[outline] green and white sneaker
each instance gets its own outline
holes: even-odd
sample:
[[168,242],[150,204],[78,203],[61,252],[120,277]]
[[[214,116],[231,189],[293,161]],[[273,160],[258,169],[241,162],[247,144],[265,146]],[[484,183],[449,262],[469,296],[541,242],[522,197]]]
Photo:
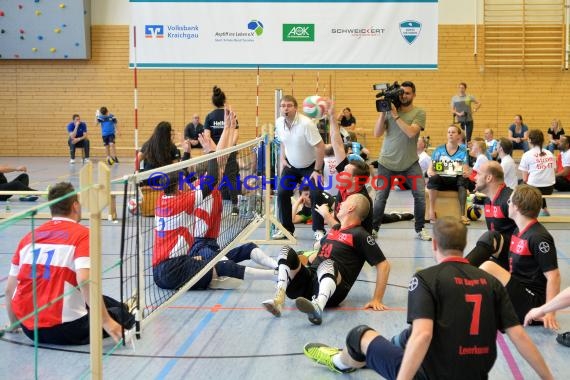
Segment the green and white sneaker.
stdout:
[[338,369],[334,364],[332,358],[341,351],[339,348],[333,347],[320,343],[307,343],[304,347],[304,352],[305,356],[317,363],[325,366],[335,373],[346,373],[353,372],[356,368],[351,368],[343,370]]

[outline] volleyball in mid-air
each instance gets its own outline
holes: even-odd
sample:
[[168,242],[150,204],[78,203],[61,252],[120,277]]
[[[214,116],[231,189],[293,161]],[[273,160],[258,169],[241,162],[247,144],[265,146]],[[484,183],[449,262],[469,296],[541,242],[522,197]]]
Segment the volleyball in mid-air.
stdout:
[[327,111],[327,103],[325,99],[317,95],[313,95],[315,96],[310,96],[306,98],[303,102],[303,111],[305,115],[311,118],[320,119],[326,115]]
[[467,209],[467,216],[470,220],[474,221],[479,220],[482,214],[481,208],[476,206],[469,206]]
[[136,215],[138,212],[138,203],[136,199],[134,198],[130,198],[127,205],[128,210],[131,215]]

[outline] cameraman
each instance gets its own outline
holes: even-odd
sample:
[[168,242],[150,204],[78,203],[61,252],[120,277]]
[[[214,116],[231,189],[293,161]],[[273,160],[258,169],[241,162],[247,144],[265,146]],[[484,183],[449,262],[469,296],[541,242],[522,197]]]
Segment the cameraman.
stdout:
[[378,186],[374,203],[373,222],[373,235],[377,232],[381,224],[390,190],[393,186],[393,176],[399,175],[406,177],[406,183],[411,189],[414,200],[415,231],[419,240],[431,241],[431,235],[424,229],[425,217],[425,182],[416,151],[419,134],[425,128],[426,114],[424,110],[413,105],[413,101],[416,95],[415,86],[411,81],[406,81],[401,84],[402,93],[398,96],[401,104],[398,109],[391,103],[391,112],[381,112],[375,125],[374,132],[375,137],[385,136],[378,164]]

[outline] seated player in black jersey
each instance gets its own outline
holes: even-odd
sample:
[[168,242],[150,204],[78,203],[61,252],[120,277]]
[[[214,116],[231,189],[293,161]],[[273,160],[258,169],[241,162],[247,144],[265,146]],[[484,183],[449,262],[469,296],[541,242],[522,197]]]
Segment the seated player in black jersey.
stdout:
[[513,190],[506,186],[504,179],[504,173],[500,163],[493,161],[489,161],[481,165],[476,177],[476,190],[487,195],[483,200],[485,219],[488,230],[479,239],[476,245],[469,253],[466,257],[471,264],[478,267],[484,262],[491,259],[498,263],[504,268],[508,270],[508,255],[512,234],[516,228],[516,224],[509,216],[509,207],[508,202]]
[[336,372],[346,373],[365,366],[374,370],[387,379],[486,379],[497,357],[496,340],[497,330],[505,331],[519,352],[543,380],[553,378],[541,355],[518,321],[506,291],[494,277],[471,265],[462,257],[467,238],[467,228],[455,217],[442,217],[434,225],[432,247],[437,265],[417,272],[409,283],[407,319],[411,326],[389,340],[367,325],[356,326],[347,334],[346,349],[342,350],[319,343],[309,343],[305,345],[304,352],[306,356]]
[[362,220],[369,214],[370,203],[363,194],[352,194],[341,204],[337,216],[340,222],[330,230],[323,240],[317,256],[310,266],[306,267],[302,265],[296,252],[290,246],[284,246],[278,257],[278,275],[277,290],[274,298],[263,302],[263,306],[275,316],[280,317],[286,294],[290,298],[295,298],[298,309],[307,314],[310,322],[317,325],[322,323],[322,312],[325,306],[333,307],[338,305],[345,299],[363,267],[365,261],[376,268],[377,274],[375,291],[372,299],[364,307],[382,311],[386,308],[382,303],[389,273],[389,264],[373,237],[361,226]]
[[[480,268],[493,275],[505,286],[520,321],[522,323],[527,312],[533,308],[540,306],[554,298],[560,292],[560,273],[558,268],[556,247],[552,236],[537,219],[542,206],[542,195],[537,188],[527,185],[519,185],[514,190],[508,201],[509,207],[509,215],[515,222],[517,226],[511,238],[510,249],[508,256],[509,272],[492,261],[485,261]],[[541,320],[546,328],[553,329],[558,329],[558,324],[554,312],[549,312]]]
[[[349,195],[358,193],[363,195],[369,201],[370,209],[368,213],[362,221],[361,225],[368,233],[372,233],[372,201],[365,186],[369,180],[370,172],[369,166],[359,156],[351,155],[354,157],[349,159],[346,152],[340,131],[334,116],[334,105],[329,100],[328,105],[328,110],[330,122],[330,137],[335,159],[337,165],[335,169],[337,174],[338,187],[338,193],[336,196],[336,206],[334,211],[338,212],[340,205]],[[314,217],[313,224],[322,225],[324,220],[330,228],[338,223],[338,221],[325,205],[321,209]],[[314,243],[314,249],[318,249],[320,245],[320,239]],[[333,195],[337,190],[331,189]],[[315,202],[317,206],[320,203]]]

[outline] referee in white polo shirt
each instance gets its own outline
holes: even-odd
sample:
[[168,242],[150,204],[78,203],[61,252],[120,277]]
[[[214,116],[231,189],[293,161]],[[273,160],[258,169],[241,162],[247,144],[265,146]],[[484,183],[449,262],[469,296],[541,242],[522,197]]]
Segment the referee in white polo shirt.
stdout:
[[[322,173],[324,158],[324,144],[316,126],[311,119],[297,111],[298,105],[297,101],[292,95],[286,95],[281,99],[280,106],[281,117],[276,120],[276,134],[281,144],[280,160],[282,169],[280,181],[278,185],[278,193],[279,217],[282,224],[287,230],[293,234],[295,229],[292,219],[292,208],[291,199],[295,186],[300,183],[308,185],[308,181],[312,181],[311,192],[311,203],[315,206],[318,193],[317,184],[322,182]],[[313,207],[312,211],[314,236],[316,240],[320,241],[324,235],[324,223],[321,218],[315,218],[316,211]],[[279,230],[272,238],[276,239],[285,238]],[[321,220],[320,225],[314,223],[316,219]]]

